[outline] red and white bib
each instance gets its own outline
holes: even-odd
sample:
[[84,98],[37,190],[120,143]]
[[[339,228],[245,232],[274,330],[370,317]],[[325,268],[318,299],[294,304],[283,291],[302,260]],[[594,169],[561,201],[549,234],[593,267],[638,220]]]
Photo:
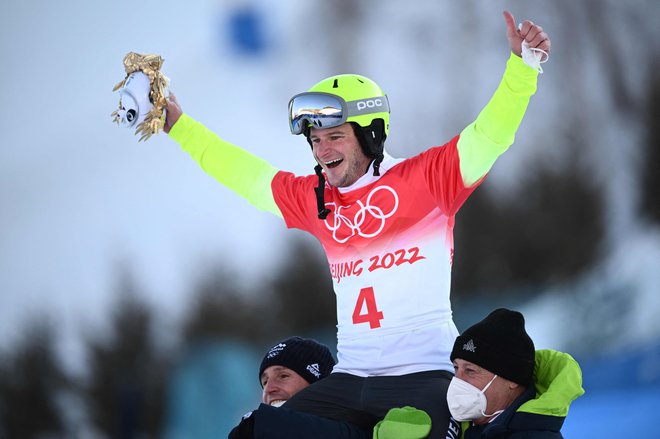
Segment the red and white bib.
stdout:
[[387,156],[381,165],[381,177],[373,177],[370,171],[349,188],[335,188],[325,184],[325,204],[332,211],[325,220],[318,220],[314,187],[319,183],[316,176],[297,177],[288,172],[279,172],[272,181],[273,196],[288,226],[308,231],[320,241],[326,253],[337,299],[338,363],[333,370],[363,376],[398,375],[429,370],[453,370],[449,355],[458,332],[453,322],[450,301],[450,280],[453,249],[454,215],[475,187],[465,188],[460,172],[456,137],[446,145],[432,148],[410,159],[396,160]]

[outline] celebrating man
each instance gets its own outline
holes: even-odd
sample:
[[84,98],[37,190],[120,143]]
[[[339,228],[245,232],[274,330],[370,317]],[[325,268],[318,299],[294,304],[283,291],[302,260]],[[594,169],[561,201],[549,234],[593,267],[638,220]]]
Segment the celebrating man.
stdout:
[[450,292],[454,218],[461,205],[484,178],[499,155],[510,146],[537,84],[539,54],[550,51],[550,40],[541,27],[528,20],[516,27],[512,14],[505,12],[506,33],[511,53],[502,80],[493,97],[474,122],[446,144],[430,148],[410,159],[393,159],[383,149],[389,130],[389,102],[379,85],[360,75],[337,75],[321,81],[306,92],[294,96],[289,103],[290,132],[304,135],[316,161],[315,174],[301,177],[280,170],[220,138],[182,112],[173,96],[168,103],[165,130],[211,175],[256,206],[283,218],[288,227],[303,229],[317,238],[326,252],[337,298],[338,362],[330,376],[298,392],[283,407],[357,425],[370,430],[392,407],[411,406],[427,411],[433,422],[431,437],[444,437],[449,421],[448,407],[442,403],[454,371],[449,356],[458,332],[451,317]]

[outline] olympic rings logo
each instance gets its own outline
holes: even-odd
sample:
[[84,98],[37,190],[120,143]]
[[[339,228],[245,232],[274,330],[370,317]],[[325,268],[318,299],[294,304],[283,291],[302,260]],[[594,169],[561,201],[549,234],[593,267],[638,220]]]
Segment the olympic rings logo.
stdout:
[[[357,234],[358,235],[365,238],[371,238],[377,236],[385,227],[386,219],[392,216],[397,210],[399,203],[399,199],[395,190],[388,186],[378,186],[371,191],[367,197],[365,205],[361,200],[357,200],[358,210],[352,217],[344,215],[342,212],[346,212],[354,206],[336,206],[336,203],[326,203],[326,206],[334,206],[335,208],[330,210],[334,213],[324,220],[326,227],[333,232],[333,238],[340,243],[344,243]],[[373,195],[382,190],[388,191],[393,196],[393,207],[386,213],[381,207],[371,204]],[[362,230],[364,226],[375,224],[379,226],[373,231]],[[365,222],[366,219],[374,220]],[[332,224],[328,221],[332,219]]]

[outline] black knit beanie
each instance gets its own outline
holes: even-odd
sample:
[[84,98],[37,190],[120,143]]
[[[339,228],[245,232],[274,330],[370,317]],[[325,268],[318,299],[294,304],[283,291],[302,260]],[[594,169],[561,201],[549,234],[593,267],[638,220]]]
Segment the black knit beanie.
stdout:
[[282,341],[274,346],[267,352],[262,361],[259,370],[259,379],[261,383],[261,376],[265,369],[273,365],[284,366],[294,371],[309,383],[313,383],[325,377],[331,373],[335,363],[335,361],[328,347],[312,339],[306,339],[295,336]]
[[455,341],[450,357],[451,361],[458,358],[468,361],[504,378],[522,385],[527,386],[532,383],[535,360],[535,348],[533,342],[525,330],[524,316],[519,312],[501,308],[490,313],[486,318],[465,330]]

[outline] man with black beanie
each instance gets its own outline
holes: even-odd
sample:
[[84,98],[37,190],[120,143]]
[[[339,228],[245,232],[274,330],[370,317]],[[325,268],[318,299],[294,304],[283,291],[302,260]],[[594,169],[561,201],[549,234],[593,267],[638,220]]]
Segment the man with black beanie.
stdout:
[[525,320],[520,312],[501,308],[493,311],[486,318],[465,330],[455,341],[450,357],[454,365],[456,373],[449,386],[447,400],[453,420],[458,422],[451,423],[447,437],[459,437],[462,430],[464,439],[487,438],[491,439],[516,438],[555,439],[562,438],[560,431],[571,402],[583,393],[581,371],[576,361],[568,354],[550,350],[535,351],[534,343],[525,330]]
[[[277,439],[288,439],[300,437],[313,437],[319,439],[341,438],[348,439],[370,439],[371,432],[362,429],[343,421],[336,421],[286,408],[285,404],[287,400],[306,387],[330,375],[336,363],[328,347],[313,339],[294,336],[277,343],[266,352],[259,367],[259,380],[263,389],[262,402],[257,409],[244,415],[240,423],[228,435],[229,439],[254,439],[266,437]],[[271,424],[273,419],[279,419],[282,424],[276,429],[270,429],[263,426]]]
[[335,365],[335,361],[328,347],[312,339],[306,339],[294,336],[280,342],[270,348],[263,358],[259,370],[259,380],[263,389],[262,403],[279,407],[296,393],[311,384],[329,375]]
[[[455,374],[450,383],[446,398],[452,418],[446,435],[446,439],[559,439],[563,437],[560,431],[572,401],[583,394],[581,370],[576,361],[568,354],[552,350],[535,350],[534,344],[525,329],[525,320],[520,312],[501,308],[495,310],[482,320],[467,329],[456,338],[450,357],[455,369]],[[392,409],[374,430],[373,439],[419,439],[427,437],[430,421],[424,412],[413,407]]]

